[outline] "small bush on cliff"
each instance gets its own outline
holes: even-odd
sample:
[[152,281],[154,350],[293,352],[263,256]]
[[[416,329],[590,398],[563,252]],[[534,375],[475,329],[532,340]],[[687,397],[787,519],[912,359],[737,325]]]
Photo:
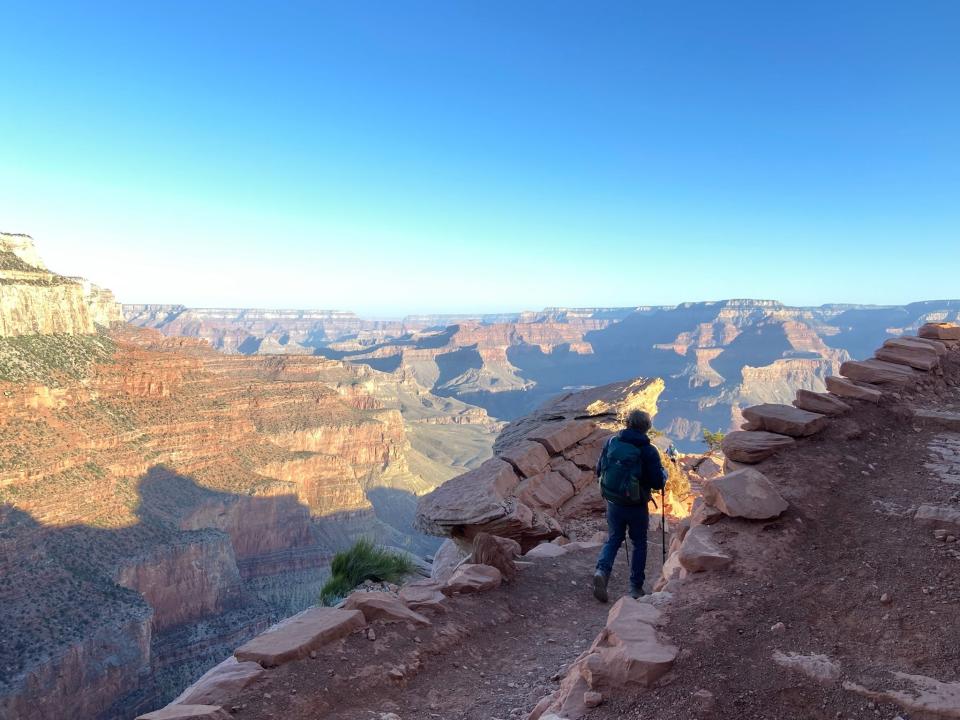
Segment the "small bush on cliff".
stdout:
[[708,446],[708,450],[710,453],[717,452],[721,449],[721,444],[724,438],[724,433],[719,430],[715,431],[711,431],[707,429],[703,429],[703,442]]
[[336,554],[331,565],[332,576],[321,589],[320,599],[322,604],[329,605],[336,604],[358,585],[367,580],[386,582],[397,582],[414,571],[413,563],[406,557],[377,546],[369,539],[361,538],[350,549]]

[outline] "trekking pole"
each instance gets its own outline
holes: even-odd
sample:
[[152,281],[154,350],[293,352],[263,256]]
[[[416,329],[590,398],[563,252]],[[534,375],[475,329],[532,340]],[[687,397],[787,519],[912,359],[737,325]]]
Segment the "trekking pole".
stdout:
[[666,546],[665,515],[665,506],[664,491],[661,489],[661,520],[662,542],[662,565],[665,565],[666,557]]

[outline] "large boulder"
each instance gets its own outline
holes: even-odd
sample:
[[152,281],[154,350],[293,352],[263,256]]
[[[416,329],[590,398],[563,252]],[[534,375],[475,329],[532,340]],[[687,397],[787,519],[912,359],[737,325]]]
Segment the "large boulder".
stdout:
[[793,403],[795,407],[814,413],[830,416],[837,416],[845,414],[851,410],[851,406],[831,394],[825,393],[819,393],[803,389],[796,392],[796,397]]
[[706,525],[698,525],[689,529],[678,552],[678,560],[680,565],[689,572],[700,572],[713,569],[723,568],[731,563],[732,559],[713,539],[713,533],[710,527]]
[[788,405],[776,404],[763,404],[746,408],[742,411],[744,417],[751,425],[750,429],[770,432],[793,437],[803,437],[815,434],[823,429],[829,421],[827,416]]
[[927,349],[896,347],[883,346],[875,351],[875,358],[885,362],[907,366],[922,371],[931,371],[940,366],[940,358],[933,352]]
[[727,516],[761,520],[777,517],[787,509],[788,504],[767,477],[753,468],[747,468],[723,476],[705,483],[702,491],[705,502],[721,511]]
[[521,477],[526,478],[532,477],[543,472],[550,461],[550,456],[543,444],[529,440],[525,440],[500,452],[499,457],[512,465]]
[[920,373],[908,366],[872,359],[873,360],[849,361],[843,363],[840,368],[841,375],[855,382],[884,386],[890,386],[900,388],[912,387],[920,377]]
[[500,458],[491,458],[475,469],[450,480],[419,500],[415,524],[427,533],[442,535],[447,534],[451,529],[464,525],[479,525],[500,519],[508,514],[507,500],[520,482],[512,466]]
[[171,704],[192,705],[224,705],[238,695],[240,691],[263,675],[266,671],[259,663],[250,661],[241,662],[232,656],[209,670],[179,695]]
[[918,330],[918,337],[942,341],[960,341],[960,325],[953,323],[927,323]]
[[502,575],[498,569],[492,566],[475,564],[464,564],[459,567],[443,589],[444,594],[451,595],[457,593],[464,594],[488,591],[499,587],[502,581]]
[[757,463],[794,444],[794,440],[786,436],[764,431],[733,431],[726,435],[721,444],[722,451],[727,458],[735,462],[751,464]]
[[265,667],[272,667],[307,657],[311,652],[367,626],[361,611],[322,607],[313,607],[287,619],[267,630],[235,650],[234,655],[238,661],[254,661]]
[[417,625],[427,625],[431,624],[430,620],[409,608],[401,598],[388,593],[355,591],[347,598],[344,607],[349,610],[359,610],[368,623],[377,620],[383,622],[402,622]]
[[860,400],[873,403],[878,404],[883,396],[883,392],[880,388],[868,384],[856,383],[848,379],[837,376],[828,376],[825,380],[826,387],[829,392],[835,395],[846,398]]

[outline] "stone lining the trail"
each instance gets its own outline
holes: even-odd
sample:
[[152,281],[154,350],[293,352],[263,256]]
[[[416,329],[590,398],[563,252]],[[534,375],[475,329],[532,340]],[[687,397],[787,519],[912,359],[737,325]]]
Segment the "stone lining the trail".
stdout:
[[883,396],[883,391],[877,387],[862,383],[857,383],[845,378],[834,376],[828,376],[824,382],[829,392],[839,397],[855,400],[861,400],[877,404],[879,403]]
[[830,420],[827,416],[788,405],[776,404],[763,404],[743,409],[743,416],[748,421],[749,427],[744,429],[766,431],[794,437],[804,437],[812,435],[822,430]]
[[162,709],[138,716],[136,720],[231,720],[232,716],[220,706],[202,705],[190,705],[182,704],[168,706]]
[[233,653],[238,661],[254,661],[265,667],[274,667],[289,661],[306,657],[312,651],[341,638],[366,625],[363,614],[359,611],[324,607],[313,607],[285,620],[241,646]]
[[262,676],[266,671],[260,664],[252,661],[241,662],[232,656],[208,671],[176,698],[172,704],[181,705],[222,705],[244,688]]
[[752,464],[757,463],[773,455],[784,448],[793,444],[794,440],[787,436],[765,431],[748,431],[742,430],[728,433],[721,442],[721,447],[726,457],[735,462]]
[[803,389],[797,391],[796,397],[792,404],[798,408],[823,415],[834,416],[844,415],[852,409],[850,405],[842,401],[838,398],[828,393],[818,393]]
[[671,669],[680,650],[660,635],[656,628],[661,618],[661,612],[650,603],[623,597],[611,607],[606,625],[587,651],[571,664],[557,691],[541,701],[528,716],[528,720],[545,720],[549,718],[578,718],[598,704],[596,694],[603,695],[632,688],[649,688]]
[[779,516],[788,508],[788,504],[767,477],[753,468],[747,468],[727,474],[705,484],[703,488],[703,498],[707,506],[711,506],[727,516],[758,520],[772,519]]

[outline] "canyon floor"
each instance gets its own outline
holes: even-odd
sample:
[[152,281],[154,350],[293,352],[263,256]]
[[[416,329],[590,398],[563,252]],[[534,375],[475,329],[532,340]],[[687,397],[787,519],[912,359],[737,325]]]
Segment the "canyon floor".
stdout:
[[[960,502],[960,433],[915,423],[903,404],[858,405],[853,414],[792,449],[758,465],[790,501],[790,509],[776,520],[759,523],[726,518],[714,536],[736,560],[729,569],[689,575],[665,609],[661,632],[682,650],[673,670],[650,690],[613,693],[587,716],[595,719],[720,717],[755,718],[917,718],[896,705],[867,699],[835,682],[820,683],[772,663],[773,652],[826,655],[841,666],[840,680],[878,689],[898,688],[895,671],[957,682],[960,663],[960,554],[957,543],[942,542],[912,518],[919,503],[948,504]],[[252,686],[232,711],[237,718],[343,719],[364,717],[409,720],[490,720],[526,717],[539,699],[553,691],[566,665],[575,660],[602,628],[609,608],[592,599],[588,583],[597,551],[584,549],[555,559],[541,558],[524,567],[515,583],[483,595],[455,597],[452,614],[439,616],[411,642],[411,634],[378,626],[376,641],[356,634],[313,659],[292,663],[271,673],[269,683]],[[944,396],[915,399],[915,405],[956,411],[960,406],[960,391]],[[418,658],[419,670],[392,679],[383,670],[412,656]],[[612,586],[613,598],[625,591],[626,559],[621,553]],[[651,562],[659,562],[659,548],[651,547]]]

